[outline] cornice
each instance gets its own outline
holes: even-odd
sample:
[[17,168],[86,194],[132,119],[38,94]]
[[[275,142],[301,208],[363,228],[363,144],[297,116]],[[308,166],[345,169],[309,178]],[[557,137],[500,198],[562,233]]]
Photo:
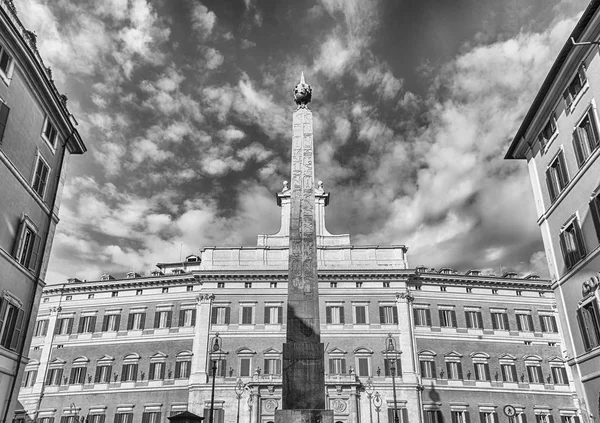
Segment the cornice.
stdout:
[[129,288],[135,288],[151,286],[157,286],[177,284],[188,284],[191,282],[197,282],[197,279],[189,275],[165,275],[158,277],[139,278],[133,279],[85,282],[45,286],[44,294],[51,294],[72,292],[107,291]]

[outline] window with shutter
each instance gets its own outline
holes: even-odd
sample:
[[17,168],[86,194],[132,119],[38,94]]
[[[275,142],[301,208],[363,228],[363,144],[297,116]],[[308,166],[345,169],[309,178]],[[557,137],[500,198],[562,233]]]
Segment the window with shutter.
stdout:
[[241,358],[240,360],[239,375],[241,377],[250,377],[251,359],[249,358]]
[[554,201],[558,195],[567,186],[569,179],[562,149],[553,161],[551,162],[546,171],[546,178],[551,201]]
[[589,350],[592,349],[600,345],[600,313],[597,300],[593,298],[580,306],[577,312],[580,329],[585,350]]
[[48,116],[46,116],[44,122],[42,133],[42,137],[53,149],[56,148],[57,133],[56,129],[50,120]]
[[597,239],[600,243],[600,192],[595,192],[592,196],[589,205],[590,209],[590,213],[593,221]]
[[358,305],[354,307],[355,311],[355,324],[365,324],[367,323],[366,318],[366,306],[358,306]]
[[21,341],[21,333],[23,322],[23,310],[12,303],[5,297],[0,307],[0,345],[5,348],[13,350],[16,350]]
[[566,268],[571,269],[576,264],[584,258],[586,254],[586,250],[578,218],[575,217],[563,227],[559,237],[562,253]]

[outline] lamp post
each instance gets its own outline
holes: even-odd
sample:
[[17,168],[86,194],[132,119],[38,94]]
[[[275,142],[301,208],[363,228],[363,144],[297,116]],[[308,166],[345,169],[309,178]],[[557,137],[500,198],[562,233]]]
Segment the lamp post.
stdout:
[[236,422],[239,423],[240,419],[240,401],[244,391],[245,387],[245,386],[241,379],[238,379],[238,380],[235,386],[235,392],[237,400],[237,413]]
[[215,377],[216,379],[217,360],[221,359],[222,355],[222,341],[217,332],[212,340],[210,353],[212,364],[212,381],[211,400],[209,418],[209,423],[213,423],[214,409]]
[[382,404],[382,399],[378,391],[376,391],[374,396],[373,399],[373,403],[374,403],[377,414],[377,422],[380,423],[380,412]]
[[396,349],[395,341],[391,333],[390,333],[386,339],[386,346],[384,354],[390,366],[391,373],[393,385],[394,411],[394,423],[399,423],[399,417],[397,411],[397,401],[395,380],[396,372],[397,359],[399,354]]
[[366,382],[365,385],[365,392],[368,398],[370,409],[370,423],[373,423],[372,412],[372,397],[374,390],[374,386],[371,377],[369,377]]

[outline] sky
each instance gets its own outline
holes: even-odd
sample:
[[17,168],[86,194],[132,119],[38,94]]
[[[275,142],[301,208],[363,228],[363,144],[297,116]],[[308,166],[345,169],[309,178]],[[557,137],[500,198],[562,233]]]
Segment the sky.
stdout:
[[208,246],[255,246],[257,235],[278,232],[281,214],[274,197],[290,174],[291,121],[295,106],[292,93],[302,71],[313,89],[316,177],[332,195],[325,222],[331,233],[351,233],[353,245],[407,245],[409,266],[451,267],[459,271],[477,269],[496,274],[511,271],[548,275],[526,163],[502,159],[542,81],[588,2],[579,0],[131,0],[19,0],[14,3],[25,26],[36,33],[40,53],[53,72],[58,91],[66,94],[88,152],[82,156],[71,156],[46,283],[62,283],[72,277],[94,280],[105,272],[118,277],[131,270],[148,275],[159,262],[177,261]]

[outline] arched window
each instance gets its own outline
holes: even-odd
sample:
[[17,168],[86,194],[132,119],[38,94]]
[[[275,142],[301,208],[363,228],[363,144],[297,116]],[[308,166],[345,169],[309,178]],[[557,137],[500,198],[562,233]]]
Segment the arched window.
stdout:
[[37,378],[38,370],[40,362],[36,360],[31,360],[25,368],[25,371],[22,382],[22,387],[33,387]]
[[421,375],[424,378],[437,378],[435,359],[436,353],[430,350],[423,350],[418,353]]
[[111,379],[112,372],[114,360],[114,358],[105,354],[104,356],[97,361],[96,371],[94,381],[96,383],[109,383]]
[[148,375],[148,380],[163,380],[165,376],[165,372],[167,355],[161,352],[159,352],[150,357],[150,363]]
[[67,362],[59,358],[55,358],[48,366],[48,370],[46,374],[46,378],[45,385],[56,386],[61,385],[64,369],[65,363]]
[[128,355],[124,357],[121,375],[121,382],[129,382],[137,380],[138,370],[138,365],[140,357],[139,354],[134,353]]
[[176,358],[175,375],[175,379],[182,379],[190,377],[191,369],[192,351],[186,350],[177,354]]
[[475,375],[475,379],[479,381],[487,381],[491,380],[489,366],[488,362],[490,357],[489,354],[481,352],[475,352],[471,354]]

